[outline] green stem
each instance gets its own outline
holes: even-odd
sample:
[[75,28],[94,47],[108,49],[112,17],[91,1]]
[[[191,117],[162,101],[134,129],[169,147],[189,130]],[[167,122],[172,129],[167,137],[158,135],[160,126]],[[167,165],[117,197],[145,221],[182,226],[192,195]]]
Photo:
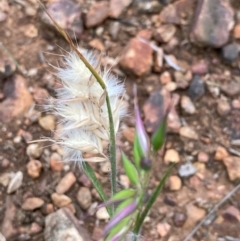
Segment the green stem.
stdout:
[[174,165],[173,163],[169,168],[168,170],[163,177],[159,184],[156,188],[148,201],[146,206],[141,215],[139,215],[136,221],[135,226],[133,233],[135,234],[133,237],[132,241],[137,241],[137,237],[140,232],[140,230],[147,215],[150,210],[155,202],[163,187],[166,181],[166,180],[171,172]]
[[110,100],[108,95],[107,94],[106,99],[107,106],[109,118],[110,136],[110,152],[111,170],[111,179],[112,197],[117,191],[117,183],[116,179],[117,175],[116,160],[116,147],[115,134],[113,118],[111,108]]
[[[107,201],[107,196],[106,198],[105,192],[104,192],[101,184],[97,178],[93,170],[90,165],[86,162],[83,162],[82,165],[84,171],[88,177],[91,181],[98,192],[100,196],[104,203],[105,202]],[[108,212],[111,217],[113,213],[112,212],[111,208],[107,207],[106,207]]]

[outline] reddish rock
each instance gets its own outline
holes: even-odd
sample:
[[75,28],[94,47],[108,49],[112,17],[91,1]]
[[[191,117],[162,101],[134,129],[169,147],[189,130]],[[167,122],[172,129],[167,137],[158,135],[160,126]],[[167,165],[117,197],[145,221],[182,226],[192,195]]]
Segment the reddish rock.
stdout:
[[66,208],[73,214],[77,213],[76,212],[75,206],[71,203],[66,206],[64,207]]
[[234,22],[234,13],[228,1],[224,0],[199,0],[198,5],[196,11],[196,16],[194,24],[192,28],[191,39],[194,43],[204,46],[208,46],[218,48],[222,46],[227,43],[229,38],[231,29],[233,28]]
[[203,152],[199,152],[198,155],[198,162],[205,163],[207,163],[209,160],[209,155],[207,153]]
[[188,228],[193,227],[201,220],[205,217],[206,213],[206,211],[204,209],[196,207],[196,206],[191,203],[190,203],[186,206],[187,214],[187,218],[188,216],[187,220],[184,225],[184,228]]
[[217,109],[217,111],[220,116],[224,116],[228,114],[230,112],[231,108],[230,103],[229,105],[228,101],[220,99],[218,102]]
[[113,18],[118,18],[127,7],[131,4],[132,0],[110,0],[110,11],[109,16]]
[[224,157],[223,162],[227,169],[228,175],[231,181],[239,180],[240,178],[240,157],[233,156],[229,156],[225,158]]
[[169,232],[171,228],[171,227],[168,223],[164,222],[165,223],[159,223],[157,226],[157,231],[160,236],[160,237],[164,237],[167,236],[167,235]]
[[7,196],[5,203],[6,207],[6,209],[4,217],[2,223],[1,229],[0,229],[2,234],[4,235],[7,240],[16,236],[18,232],[16,228],[15,228],[13,224],[16,219],[15,217],[16,215],[16,208],[13,203],[10,196]]
[[32,97],[27,87],[26,80],[22,77],[20,75],[16,75],[7,81],[4,87],[3,92],[5,97],[6,97],[4,101],[0,103],[0,121],[7,123],[17,117],[19,117],[25,113],[30,107],[33,103]]
[[64,164],[61,157],[58,153],[52,153],[51,157],[50,158],[50,166],[53,171],[62,171],[64,166]]
[[103,44],[99,39],[95,38],[96,39],[92,39],[89,43],[89,46],[100,51],[104,51],[105,50],[105,46]]
[[61,179],[56,188],[56,192],[59,194],[63,194],[69,190],[73,185],[76,181],[76,179],[75,175],[71,172],[68,173]]
[[221,146],[218,146],[214,157],[214,160],[219,161],[221,161],[225,158],[229,156],[229,154],[227,150],[225,150],[227,149]]
[[1,162],[1,164],[2,168],[6,168],[10,165],[10,161],[6,158],[4,158]]
[[178,1],[177,1],[172,4],[167,5],[161,12],[160,15],[160,21],[164,22],[165,23],[182,24],[184,25],[189,23],[192,18],[193,13],[194,11],[195,1],[191,0],[180,0]]
[[181,127],[181,121],[179,116],[176,110],[176,107],[178,104],[180,97],[178,94],[173,94],[172,97],[172,101],[173,103],[170,109],[170,111],[168,115],[167,122],[168,130],[174,132],[179,132],[179,131]]
[[139,31],[137,35],[137,37],[139,37],[143,38],[147,40],[150,40],[152,37],[152,31],[148,29],[143,29]]
[[133,73],[138,76],[141,76],[150,72],[152,64],[152,55],[153,51],[150,45],[147,43],[137,38],[132,38],[124,50],[120,59],[120,64],[122,68]]
[[99,227],[95,226],[92,233],[92,238],[94,241],[98,241],[99,239],[99,237],[101,237],[103,233],[103,230]]
[[79,182],[84,186],[88,188],[89,188],[93,185],[92,184],[90,180],[85,173],[82,173],[80,177],[78,179]]
[[235,81],[231,81],[231,82],[221,85],[221,89],[223,93],[224,92],[227,95],[231,97],[239,94],[240,92],[240,87],[239,83]]
[[42,228],[38,223],[34,222],[32,223],[31,224],[29,232],[32,236],[33,235],[39,233],[42,231]]
[[193,176],[189,178],[189,184],[191,187],[196,189],[200,187],[198,186],[200,186],[202,182],[197,175],[193,175]]
[[40,105],[48,104],[47,103],[47,101],[49,97],[49,94],[47,90],[43,88],[42,88],[38,87],[40,88],[35,88],[33,92],[33,97],[36,103]]
[[208,70],[208,65],[205,61],[201,61],[197,63],[192,66],[192,73],[200,75],[204,75],[208,73],[209,69]]
[[47,206],[44,206],[43,210],[45,214],[49,214],[54,212],[54,205],[52,203],[48,203],[48,204],[45,205]]
[[91,6],[88,12],[87,13],[85,21],[85,24],[87,28],[95,27],[101,24],[109,15],[109,2],[105,1],[99,1],[101,2],[96,2],[93,4]]
[[240,23],[238,24],[234,27],[234,31],[233,32],[234,38],[239,39],[240,39]]
[[[72,1],[68,0],[55,0],[57,1],[53,1],[48,5],[47,10],[48,12],[52,17],[63,29],[67,31],[71,38],[80,38],[82,34],[83,30],[83,25],[81,13],[80,8],[80,6]],[[43,10],[43,12],[41,18],[44,23],[54,28],[55,29],[54,25],[52,21],[47,15]]]
[[177,104],[179,100],[179,96],[178,96],[174,93],[172,100],[170,94],[166,89],[159,90],[161,89],[154,91],[145,103],[143,107],[143,112],[144,110],[146,128],[148,132],[153,132],[156,130],[160,123],[163,119],[166,112],[169,107],[171,106],[167,121],[168,126],[171,131],[178,132],[180,127],[181,127],[181,123],[178,115],[175,109],[175,107]]
[[240,222],[240,213],[239,208],[238,210],[235,206],[231,206],[229,207],[224,211],[222,215],[224,218],[224,219],[229,221],[232,222],[237,223],[235,222]]
[[154,64],[153,68],[155,72],[161,72],[161,71],[163,64],[163,58],[164,56],[163,49],[159,47],[158,46],[155,50],[154,55]]
[[44,202],[42,199],[35,197],[30,197],[32,198],[27,198],[23,203],[21,207],[23,210],[27,210],[30,211],[34,210],[43,206]]
[[154,34],[155,39],[160,42],[165,42],[165,43],[170,41],[172,39],[175,34],[177,30],[175,26],[172,24],[165,24],[167,25],[163,25],[156,29],[155,33]]

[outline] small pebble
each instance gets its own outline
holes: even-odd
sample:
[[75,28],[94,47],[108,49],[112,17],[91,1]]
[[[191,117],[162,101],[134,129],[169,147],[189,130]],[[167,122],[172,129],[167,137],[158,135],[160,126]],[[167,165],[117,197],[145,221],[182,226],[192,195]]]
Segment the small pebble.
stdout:
[[161,237],[163,237],[167,236],[167,235],[169,232],[171,228],[171,227],[168,223],[164,222],[165,223],[161,223],[157,224],[157,231],[160,236]]
[[10,181],[9,185],[8,186],[7,193],[10,194],[14,192],[21,187],[23,179],[23,173],[20,171],[18,171],[18,172],[14,174]]
[[42,230],[42,228],[38,223],[34,222],[32,223],[31,224],[29,232],[31,236],[32,235],[40,233]]
[[33,24],[29,24],[25,26],[24,30],[24,34],[25,36],[30,38],[34,38],[38,36],[38,30]]
[[126,176],[128,175],[120,175],[119,177],[119,181],[122,187],[124,187],[126,189],[130,187],[130,181],[128,177]]
[[217,107],[217,111],[220,116],[225,116],[230,112],[231,108],[230,104],[225,100],[219,100],[218,103]]
[[42,168],[42,163],[40,161],[36,160],[30,160],[30,162],[28,162],[27,167],[27,172],[30,177],[34,178],[38,178],[40,176]]
[[29,145],[28,146],[26,152],[29,157],[35,159],[40,157],[42,153],[43,149],[37,144],[31,144]]
[[76,181],[76,179],[75,175],[71,172],[68,173],[61,179],[56,188],[56,192],[59,194],[63,194],[67,192],[73,185]]
[[239,46],[235,43],[231,43],[227,45],[222,48],[222,53],[223,59],[229,62],[233,62],[238,58],[239,52]]
[[48,203],[45,207],[44,209],[46,214],[49,214],[54,212],[54,207],[52,203]]
[[78,192],[77,195],[77,200],[81,208],[85,210],[89,208],[92,202],[92,196],[90,190],[86,187],[81,187]]
[[172,92],[176,90],[177,88],[177,84],[174,82],[168,82],[164,87],[167,91]]
[[196,169],[193,165],[193,164],[189,162],[185,164],[180,166],[179,170],[178,172],[181,177],[187,177],[192,175],[196,173],[197,170]]
[[27,198],[23,203],[21,207],[24,210],[30,211],[34,210],[43,206],[44,202],[42,199],[35,197],[30,197],[32,198]]
[[195,100],[199,98],[205,94],[205,84],[202,79],[199,75],[194,75],[193,79],[190,85],[188,92],[189,97],[193,100]]
[[207,163],[209,160],[209,155],[207,153],[203,152],[199,152],[198,155],[198,162]]
[[227,149],[221,146],[218,146],[214,157],[214,160],[219,161],[221,161],[225,158],[229,156],[229,154],[227,150],[225,150]]
[[96,212],[96,216],[98,220],[108,220],[110,217],[108,213],[106,208],[104,207],[101,208],[97,210],[99,211]]
[[64,166],[64,161],[63,163],[62,158],[58,153],[54,152],[54,154],[53,152],[50,158],[50,166],[52,171],[62,171]]
[[82,173],[80,177],[78,179],[79,182],[84,186],[88,188],[89,188],[93,185],[92,184],[90,180],[85,173]]
[[10,161],[6,158],[4,158],[1,163],[1,165],[3,168],[7,168],[10,164]]
[[107,174],[111,172],[111,165],[110,161],[104,161],[106,162],[102,162],[100,166],[101,167],[101,171],[105,174]]
[[184,111],[189,114],[194,114],[196,110],[196,109],[193,103],[189,97],[187,96],[182,96],[181,101],[181,106]]
[[172,176],[170,176],[169,179],[169,189],[172,191],[176,191],[180,190],[182,186],[182,182],[180,178],[178,176],[174,175]]
[[40,117],[39,121],[39,125],[44,129],[50,131],[55,129],[55,117],[52,115],[47,115],[43,117]]
[[0,175],[0,184],[4,186],[5,187],[7,187],[9,183],[11,178],[9,173],[4,173]]
[[53,193],[51,196],[52,202],[53,200],[54,205],[60,208],[64,207],[65,206],[66,206],[72,202],[72,201],[68,196],[64,195],[65,194],[60,195],[56,193]]
[[172,82],[171,74],[167,71],[166,71],[162,73],[160,77],[160,81],[162,85],[164,85],[170,82]]
[[179,132],[182,137],[184,137],[195,140],[198,140],[198,135],[191,127],[187,126],[182,126],[184,127],[181,127]]
[[174,211],[173,222],[176,227],[182,227],[184,224],[187,218],[187,216],[183,213],[176,211],[175,213]]
[[164,162],[167,164],[172,163],[178,163],[180,162],[180,158],[179,154],[176,150],[172,149],[168,149],[165,154],[164,158]]

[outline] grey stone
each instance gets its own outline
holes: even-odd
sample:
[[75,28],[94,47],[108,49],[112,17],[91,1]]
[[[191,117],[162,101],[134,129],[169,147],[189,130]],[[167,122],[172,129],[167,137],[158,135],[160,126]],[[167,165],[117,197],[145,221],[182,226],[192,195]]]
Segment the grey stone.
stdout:
[[200,76],[196,75],[194,76],[189,88],[188,93],[189,97],[193,100],[195,100],[199,98],[205,94],[205,85],[203,81]]
[[[66,31],[67,31],[71,38],[80,38],[83,31],[83,27],[82,16],[79,6],[79,5],[69,0],[58,0],[60,1],[55,1],[48,5],[47,10],[48,12],[57,23]],[[41,16],[41,20],[47,25],[55,28],[53,23],[44,11]]]
[[181,177],[187,177],[192,175],[196,173],[197,170],[196,169],[192,164],[192,163],[189,162],[185,164],[180,166],[179,170],[178,172]]
[[221,47],[229,41],[230,32],[234,25],[234,12],[229,3],[229,0],[198,0],[198,5],[195,14],[195,19],[194,24],[192,28],[191,37],[192,42],[202,46],[207,46],[217,48]]
[[75,241],[92,241],[92,240],[86,230],[82,227],[81,226],[79,220],[77,220],[67,208],[62,208],[55,212],[50,214],[45,218],[45,222],[44,239],[46,241],[64,241],[68,240]]
[[239,52],[239,47],[236,43],[232,43],[227,45],[222,48],[222,55],[223,59],[229,62],[233,62],[238,58]]

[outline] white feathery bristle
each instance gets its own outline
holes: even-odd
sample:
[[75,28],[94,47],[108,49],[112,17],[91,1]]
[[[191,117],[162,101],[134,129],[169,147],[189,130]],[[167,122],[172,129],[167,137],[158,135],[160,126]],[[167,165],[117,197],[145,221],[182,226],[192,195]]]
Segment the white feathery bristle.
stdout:
[[[64,159],[67,161],[81,162],[85,160],[83,156],[86,153],[103,156],[86,159],[86,161],[91,161],[95,162],[103,160],[104,154],[102,141],[109,141],[109,124],[107,107],[104,94],[104,91],[90,71],[74,51],[72,51],[64,57],[63,67],[56,67],[57,71],[56,76],[61,80],[62,86],[61,88],[57,89],[57,99],[52,101],[47,107],[53,111],[58,116],[61,127],[57,132],[57,138],[55,142],[62,146],[64,151]],[[103,68],[103,70],[100,70],[99,62],[101,57],[90,51],[82,50],[81,52],[83,55],[92,66],[99,71],[99,74],[105,83],[107,92],[110,100],[115,129],[115,134],[117,133],[121,117],[126,113],[126,109],[123,103],[122,98],[124,91],[124,85],[114,76],[110,73],[110,69]]]

